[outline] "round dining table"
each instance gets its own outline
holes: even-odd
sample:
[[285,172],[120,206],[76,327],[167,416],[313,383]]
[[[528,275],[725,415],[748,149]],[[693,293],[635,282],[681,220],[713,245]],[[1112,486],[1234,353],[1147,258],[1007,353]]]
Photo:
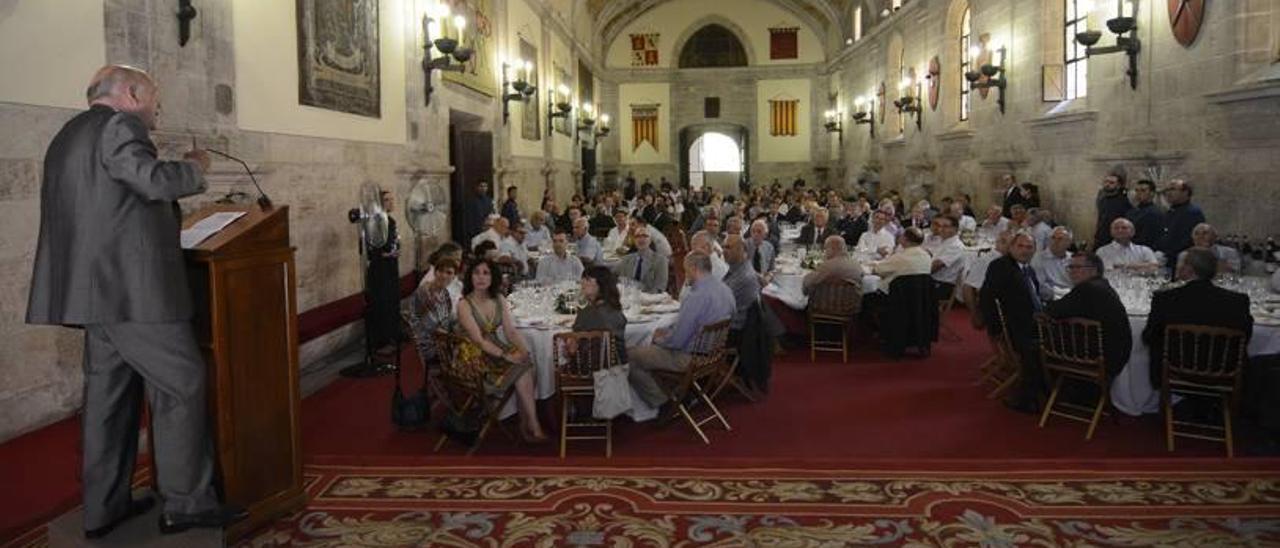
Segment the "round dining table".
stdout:
[[[516,328],[526,343],[534,366],[533,370],[537,399],[544,400],[556,395],[557,387],[553,356],[553,342],[555,334],[570,331],[576,315],[557,313],[555,303],[558,296],[576,290],[577,282],[566,282],[553,285],[541,285],[527,282],[519,285],[508,298]],[[624,341],[628,348],[651,344],[655,331],[674,325],[680,305],[666,293],[644,294],[629,280],[621,280],[620,285],[624,314],[628,320]],[[650,406],[632,389],[632,409],[626,414],[638,422],[657,417],[658,409]],[[500,416],[505,419],[516,412],[514,397],[503,409]]]

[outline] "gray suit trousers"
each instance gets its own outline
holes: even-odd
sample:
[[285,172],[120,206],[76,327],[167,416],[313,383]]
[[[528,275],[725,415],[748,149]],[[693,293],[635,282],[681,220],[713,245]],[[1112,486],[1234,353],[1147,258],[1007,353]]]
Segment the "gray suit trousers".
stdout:
[[84,526],[86,530],[104,526],[126,514],[131,500],[130,487],[137,449],[139,420],[144,386],[151,406],[155,445],[153,453],[159,491],[165,513],[198,513],[218,507],[213,485],[213,449],[207,426],[207,368],[199,352],[190,323],[184,322],[95,324],[85,326],[84,372],[85,388],[83,419],[83,464]]
[[669,349],[655,345],[648,345],[640,347],[628,349],[629,369],[629,383],[643,400],[650,405],[656,407],[661,405],[667,401],[668,397],[650,371],[658,370],[682,372],[686,370],[691,360],[690,354]]

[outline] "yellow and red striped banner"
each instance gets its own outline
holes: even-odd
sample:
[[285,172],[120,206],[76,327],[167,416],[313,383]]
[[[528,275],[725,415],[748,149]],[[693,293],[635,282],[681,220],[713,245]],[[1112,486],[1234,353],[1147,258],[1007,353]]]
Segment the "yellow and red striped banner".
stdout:
[[649,142],[656,152],[659,144],[658,116],[657,106],[632,106],[633,135],[633,152],[639,148],[643,143]]
[[771,123],[770,128],[770,134],[773,136],[796,136],[798,133],[798,108],[799,100],[770,100]]

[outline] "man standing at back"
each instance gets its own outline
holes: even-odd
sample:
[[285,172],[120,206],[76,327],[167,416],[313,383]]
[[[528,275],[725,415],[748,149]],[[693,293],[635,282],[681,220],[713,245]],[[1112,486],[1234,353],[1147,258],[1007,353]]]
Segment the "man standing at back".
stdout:
[[26,322],[84,328],[83,494],[85,536],[93,539],[105,535],[125,520],[150,510],[152,499],[132,500],[131,487],[144,385],[149,398],[155,430],[154,457],[163,509],[160,526],[165,534],[195,527],[221,527],[245,516],[242,512],[219,506],[213,487],[214,462],[207,424],[206,392],[207,372],[191,326],[193,311],[179,239],[180,222],[176,199],[206,191],[207,152],[195,150],[186,153],[183,161],[159,161],[149,132],[157,127],[160,94],[156,83],[143,70],[112,65],[97,71],[86,93],[91,108],[70,120],[54,138],[46,154],[41,192],[41,222]]

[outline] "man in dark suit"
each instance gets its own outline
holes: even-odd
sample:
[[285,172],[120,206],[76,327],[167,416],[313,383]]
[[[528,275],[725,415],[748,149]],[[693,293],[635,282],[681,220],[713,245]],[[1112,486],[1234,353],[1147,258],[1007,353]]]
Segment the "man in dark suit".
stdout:
[[1011,209],[1013,205],[1017,204],[1026,206],[1026,201],[1020,190],[1020,186],[1017,182],[1015,176],[1011,174],[1006,174],[1001,177],[1001,181],[1004,188],[1002,196],[1002,216],[1006,218],[1010,218],[1012,213]]
[[1165,327],[1175,324],[1190,324],[1229,328],[1243,331],[1247,343],[1252,334],[1253,320],[1247,295],[1217,287],[1211,282],[1217,273],[1217,258],[1210,249],[1192,248],[1183,254],[1176,271],[1177,278],[1185,283],[1180,286],[1156,292],[1153,296],[1148,321],[1142,335],[1143,340],[1150,349],[1150,378],[1153,386],[1159,386],[1162,372]]
[[798,245],[807,246],[822,245],[828,236],[835,235],[839,235],[835,228],[829,221],[829,213],[827,209],[823,208],[818,208],[814,213],[812,222],[804,226],[801,230],[799,237],[796,242]]
[[1078,253],[1071,258],[1068,265],[1068,274],[1073,286],[1070,292],[1062,298],[1046,305],[1046,313],[1055,318],[1083,318],[1100,322],[1103,330],[1102,350],[1108,377],[1113,379],[1128,362],[1132,346],[1132,336],[1127,312],[1118,295],[1103,276],[1104,266],[1101,259],[1093,253]]
[[90,538],[103,537],[122,521],[150,510],[154,499],[131,500],[131,486],[144,384],[150,401],[155,431],[154,456],[163,508],[161,530],[168,533],[195,527],[220,527],[244,516],[243,512],[219,506],[213,487],[214,465],[207,425],[206,390],[207,371],[191,326],[192,304],[179,242],[179,218],[176,199],[206,191],[202,174],[210,166],[207,152],[192,150],[180,161],[159,161],[148,131],[156,129],[160,91],[147,73],[129,67],[107,66],[96,73],[86,93],[91,108],[71,119],[56,135],[46,154],[41,192],[41,222],[26,319],[30,323],[84,328],[83,490],[85,535]]
[[[1019,412],[1035,413],[1043,387],[1034,315],[1042,310],[1039,294],[1039,282],[1030,262],[1035,252],[1034,238],[1029,232],[1020,231],[1013,237],[1007,254],[990,263],[980,294],[980,301],[989,333],[993,336],[1000,336],[1002,327],[1008,333],[1010,345],[1020,358],[1021,378],[1017,391],[1004,401],[1007,406]],[[998,300],[1006,322],[1001,323],[996,305]]]

